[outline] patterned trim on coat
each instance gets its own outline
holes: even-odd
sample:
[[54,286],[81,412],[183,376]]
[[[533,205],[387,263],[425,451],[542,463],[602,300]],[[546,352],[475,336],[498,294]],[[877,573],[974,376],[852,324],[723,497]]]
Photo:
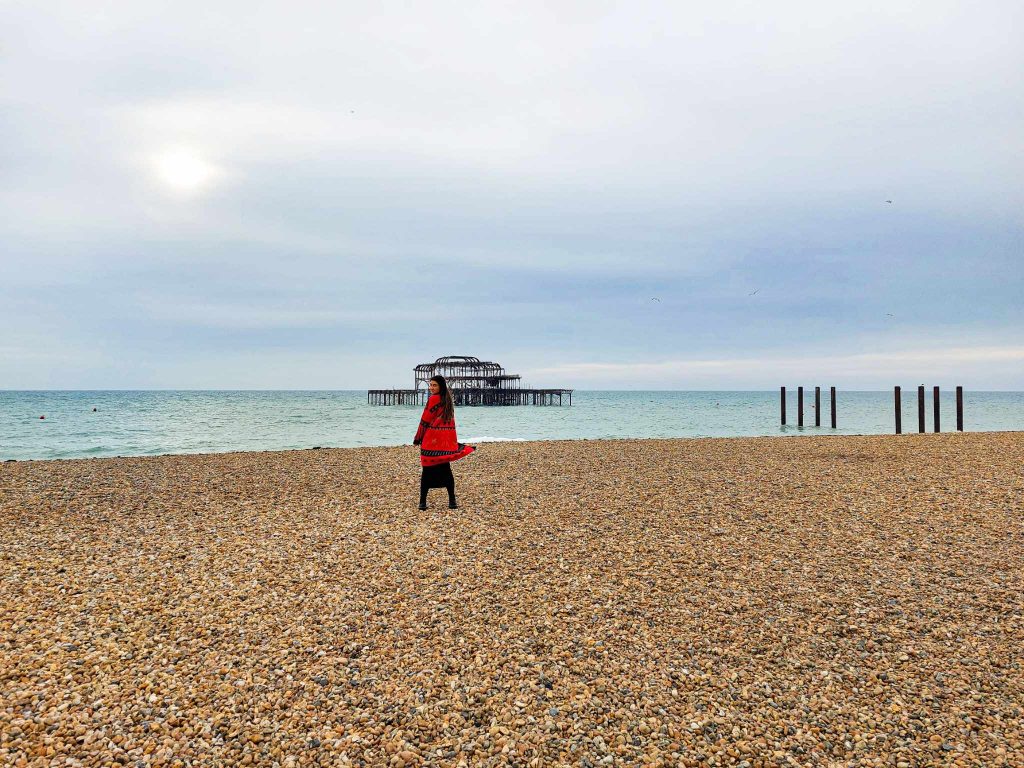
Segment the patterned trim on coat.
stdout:
[[421,455],[426,456],[445,456],[452,455],[459,452],[464,449],[464,444],[458,444],[458,448],[455,450],[427,450],[421,449]]

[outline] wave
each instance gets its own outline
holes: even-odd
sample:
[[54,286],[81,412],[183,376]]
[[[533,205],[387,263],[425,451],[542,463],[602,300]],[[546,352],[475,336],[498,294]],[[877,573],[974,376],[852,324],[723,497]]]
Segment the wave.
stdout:
[[461,442],[472,444],[476,443],[489,442],[516,441],[526,441],[526,438],[508,437],[502,437],[483,436],[479,437],[473,437],[462,440]]

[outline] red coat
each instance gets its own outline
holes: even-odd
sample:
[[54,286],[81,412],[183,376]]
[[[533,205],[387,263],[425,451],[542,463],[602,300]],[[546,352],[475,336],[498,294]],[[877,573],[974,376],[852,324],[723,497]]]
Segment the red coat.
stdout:
[[421,447],[420,455],[422,467],[432,466],[455,461],[469,455],[476,450],[474,446],[458,443],[454,418],[447,422],[442,421],[440,395],[430,395],[423,412],[413,443]]

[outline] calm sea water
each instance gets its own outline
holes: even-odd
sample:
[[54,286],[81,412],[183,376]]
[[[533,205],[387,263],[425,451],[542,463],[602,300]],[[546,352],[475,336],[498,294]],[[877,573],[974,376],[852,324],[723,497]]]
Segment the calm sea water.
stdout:
[[[42,459],[337,447],[410,445],[422,409],[418,406],[369,406],[365,390],[353,391],[0,391],[0,459]],[[460,407],[456,415],[460,441],[471,443],[504,440],[619,438],[891,433],[893,429],[892,392],[838,392],[838,430],[829,429],[827,391],[823,391],[823,427],[814,428],[813,389],[805,404],[805,428],[797,428],[795,391],[788,402],[789,426],[779,426],[779,392],[613,391],[575,391],[572,407]],[[964,392],[966,431],[1024,430],[1024,392]],[[904,391],[903,430],[917,430],[916,390]],[[954,392],[943,392],[941,422],[943,431],[955,430]],[[931,391],[926,401],[928,431],[932,429]]]

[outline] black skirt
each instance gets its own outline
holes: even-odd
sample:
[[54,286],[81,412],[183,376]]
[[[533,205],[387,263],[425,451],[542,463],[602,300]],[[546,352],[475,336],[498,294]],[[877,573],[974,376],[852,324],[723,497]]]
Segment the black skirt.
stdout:
[[446,487],[449,482],[454,482],[454,478],[452,473],[450,461],[431,466],[426,466],[422,468],[422,482],[425,487],[432,488]]

